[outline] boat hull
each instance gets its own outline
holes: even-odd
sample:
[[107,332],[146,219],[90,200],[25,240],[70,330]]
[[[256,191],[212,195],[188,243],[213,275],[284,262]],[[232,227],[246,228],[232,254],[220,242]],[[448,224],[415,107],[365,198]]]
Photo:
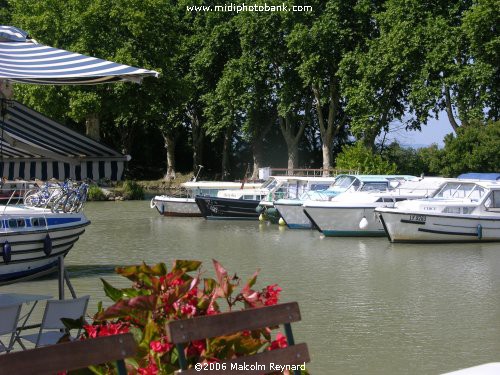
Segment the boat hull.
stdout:
[[353,236],[374,237],[382,237],[386,236],[383,226],[374,213],[375,206],[355,207],[321,207],[309,206],[304,208],[304,213],[321,233],[328,237],[349,237]]
[[303,208],[302,202],[288,203],[283,203],[275,202],[275,206],[280,215],[283,219],[288,227],[288,228],[293,229],[312,229],[313,226],[310,220],[306,215]]
[[171,217],[201,217],[202,215],[194,198],[187,198],[165,197],[155,197],[152,201],[152,206],[156,207],[156,208],[161,215]]
[[484,217],[469,215],[430,214],[419,212],[403,212],[394,210],[385,209],[378,211],[383,225],[391,242],[408,242],[419,243],[426,242],[430,243],[447,242],[483,242],[500,241],[500,216]]
[[260,200],[254,200],[236,199],[215,197],[197,196],[196,195],[195,200],[202,215],[207,219],[213,220],[222,219],[247,220],[254,220],[258,218],[259,214],[256,209],[260,202]]
[[[25,214],[11,215],[7,214],[1,215],[0,242],[1,255],[0,260],[0,282],[9,282],[34,275],[55,267],[60,256],[65,256],[84,232],[86,226],[91,223],[82,213],[74,214],[54,214],[46,213],[41,215],[27,210]],[[9,228],[9,220],[21,220],[24,219],[24,226],[20,228]],[[35,226],[31,225],[36,218],[44,218],[46,225]]]

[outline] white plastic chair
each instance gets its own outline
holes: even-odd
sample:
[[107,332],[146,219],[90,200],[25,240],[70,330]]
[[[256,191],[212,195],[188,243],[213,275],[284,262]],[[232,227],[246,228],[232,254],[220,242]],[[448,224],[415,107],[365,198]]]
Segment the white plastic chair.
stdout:
[[[56,344],[62,337],[68,333],[67,329],[64,325],[61,319],[66,318],[76,320],[85,316],[86,311],[89,299],[89,295],[75,299],[59,300],[48,300],[46,306],[39,332],[35,334],[20,336],[21,339],[34,343],[36,348],[37,347]],[[20,342],[21,346],[26,349],[21,341]]]
[[16,305],[4,306],[0,307],[0,336],[6,335],[10,334],[10,338],[8,343],[6,346],[0,339],[0,352],[7,352],[11,351],[15,341],[16,335],[17,326],[22,305],[20,304],[14,304]]

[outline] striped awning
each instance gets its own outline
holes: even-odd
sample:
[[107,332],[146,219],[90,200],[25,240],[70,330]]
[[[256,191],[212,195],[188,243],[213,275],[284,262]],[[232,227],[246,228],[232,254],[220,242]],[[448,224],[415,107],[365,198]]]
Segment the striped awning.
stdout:
[[155,71],[138,68],[71,52],[43,45],[30,38],[25,31],[11,26],[0,26],[0,80],[7,80],[21,83],[62,85],[71,84],[88,85],[118,81],[128,81],[139,82],[146,76],[158,77],[159,73]]
[[68,128],[33,110],[15,101],[9,101],[7,107],[7,114],[0,133],[0,176],[5,176],[9,179],[20,178],[38,178],[44,180],[54,177],[59,179],[70,178],[77,179],[90,178],[96,180],[103,178],[118,180],[122,178],[125,163],[130,157],[122,154],[105,145]]

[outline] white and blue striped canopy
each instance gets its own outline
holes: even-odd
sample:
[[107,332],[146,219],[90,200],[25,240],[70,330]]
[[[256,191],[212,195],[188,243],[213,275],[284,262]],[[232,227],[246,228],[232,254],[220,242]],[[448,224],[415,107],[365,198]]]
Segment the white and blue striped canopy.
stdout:
[[142,78],[149,76],[158,77],[159,72],[134,67],[83,55],[43,45],[30,38],[25,31],[11,26],[0,26],[0,80],[7,80],[20,83],[61,85],[72,84],[87,85],[119,81],[126,81],[141,82]]

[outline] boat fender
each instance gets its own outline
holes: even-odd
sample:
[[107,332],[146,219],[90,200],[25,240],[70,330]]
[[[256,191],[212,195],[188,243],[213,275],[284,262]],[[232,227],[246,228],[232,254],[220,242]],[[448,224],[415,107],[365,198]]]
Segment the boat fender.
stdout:
[[259,221],[261,222],[265,221],[265,217],[264,214],[261,213],[259,216]]
[[365,216],[362,216],[364,217],[360,220],[359,224],[359,228],[362,229],[366,229],[368,225],[368,222]]
[[155,207],[156,205],[155,200],[153,197],[150,202],[150,207],[151,209]]
[[482,228],[481,224],[478,224],[477,227],[477,236],[480,241],[482,238]]
[[282,226],[286,225],[286,224],[285,220],[281,217],[280,216],[278,223],[281,227]]
[[44,253],[48,256],[51,254],[52,250],[52,240],[49,235],[50,234],[47,234],[43,242],[43,247]]
[[9,242],[8,241],[5,241],[4,245],[3,243],[3,249],[2,256],[5,263],[6,264],[8,264],[10,262],[11,258],[11,246]]

